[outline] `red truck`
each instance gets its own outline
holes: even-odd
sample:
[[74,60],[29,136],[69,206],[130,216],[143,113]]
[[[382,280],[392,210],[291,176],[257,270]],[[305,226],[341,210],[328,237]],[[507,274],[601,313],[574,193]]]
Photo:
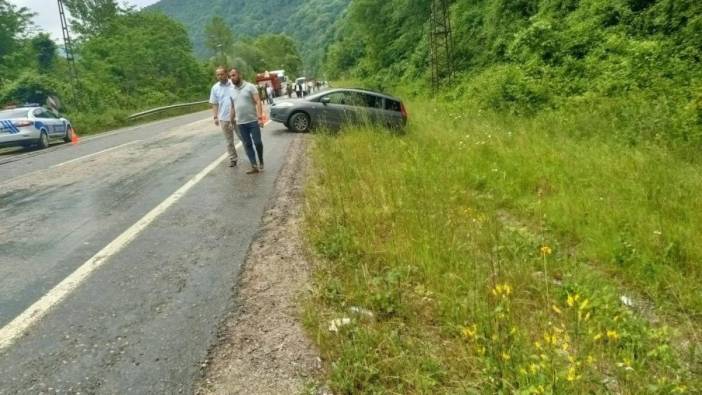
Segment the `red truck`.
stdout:
[[256,76],[256,84],[264,88],[269,85],[273,88],[276,97],[281,96],[282,94],[282,81],[279,79],[277,74],[268,72],[258,73]]

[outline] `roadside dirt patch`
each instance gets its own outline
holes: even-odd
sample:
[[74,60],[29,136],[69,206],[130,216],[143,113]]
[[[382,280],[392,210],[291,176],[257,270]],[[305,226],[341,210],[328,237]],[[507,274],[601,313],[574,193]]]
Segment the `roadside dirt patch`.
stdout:
[[287,156],[287,160],[276,182],[274,197],[264,215],[262,229],[250,249],[240,280],[237,309],[227,320],[220,333],[219,344],[212,349],[201,381],[196,388],[197,394],[289,394],[300,393],[318,368],[318,352],[305,334],[300,318],[299,296],[309,278],[310,266],[304,253],[301,228],[305,174],[308,167],[308,135],[298,135],[291,144]]

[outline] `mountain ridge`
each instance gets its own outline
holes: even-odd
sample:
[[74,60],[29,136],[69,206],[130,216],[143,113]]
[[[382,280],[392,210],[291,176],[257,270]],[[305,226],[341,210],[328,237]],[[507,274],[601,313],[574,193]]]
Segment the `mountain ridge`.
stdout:
[[145,9],[160,11],[185,25],[191,39],[196,55],[202,59],[213,55],[206,47],[205,34],[205,27],[214,16],[220,16],[229,24],[237,40],[244,38],[251,38],[268,33],[283,33],[292,37],[297,43],[308,73],[316,73],[323,58],[325,49],[333,37],[334,25],[347,8],[351,0],[259,0],[254,2],[249,0],[212,0],[208,1],[176,0],[161,0]]

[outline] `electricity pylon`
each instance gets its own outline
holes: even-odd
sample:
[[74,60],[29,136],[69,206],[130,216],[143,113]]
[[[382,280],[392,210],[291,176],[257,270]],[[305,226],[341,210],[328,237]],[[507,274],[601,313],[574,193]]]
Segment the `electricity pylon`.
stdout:
[[432,0],[430,15],[430,30],[429,35],[430,55],[432,86],[435,93],[443,83],[451,84],[454,75],[453,54],[454,48],[452,34],[450,16],[450,0]]

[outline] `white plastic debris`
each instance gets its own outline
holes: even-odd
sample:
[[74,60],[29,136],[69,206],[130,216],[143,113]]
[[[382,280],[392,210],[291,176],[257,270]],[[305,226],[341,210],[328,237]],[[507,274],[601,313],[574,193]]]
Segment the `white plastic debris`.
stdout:
[[620,299],[621,303],[628,307],[634,307],[634,303],[632,299],[630,297],[623,295],[619,297],[621,298]]
[[374,313],[371,311],[361,307],[353,306],[349,308],[350,312],[367,318],[372,319],[374,318]]
[[346,326],[351,324],[351,319],[349,318],[343,317],[345,318],[335,319],[331,321],[330,320],[329,331],[334,332],[338,332],[341,327]]

